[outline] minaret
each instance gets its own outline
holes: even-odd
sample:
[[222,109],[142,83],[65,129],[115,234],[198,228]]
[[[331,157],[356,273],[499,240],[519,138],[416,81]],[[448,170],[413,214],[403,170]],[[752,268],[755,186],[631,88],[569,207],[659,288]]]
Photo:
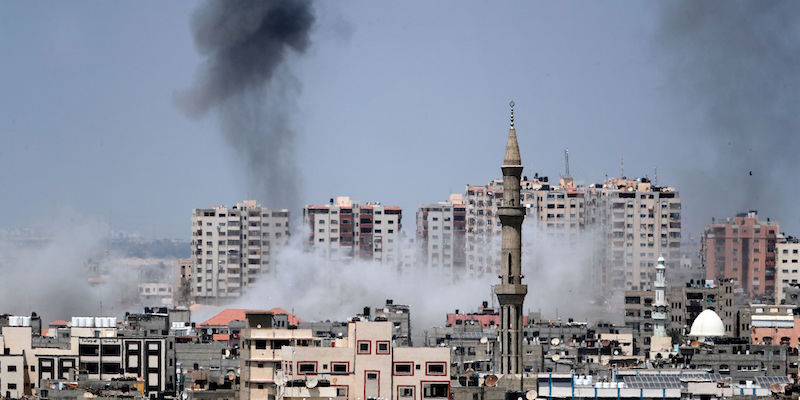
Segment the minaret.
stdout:
[[653,323],[653,336],[658,337],[666,337],[666,331],[665,326],[666,314],[668,305],[666,300],[665,291],[666,282],[665,271],[665,260],[662,256],[658,258],[658,262],[656,268],[656,274],[655,281],[653,286],[655,290],[655,298],[653,304],[654,309],[652,313]]
[[523,370],[522,361],[522,308],[528,285],[522,285],[521,258],[521,230],[525,212],[520,200],[520,184],[522,169],[520,154],[514,125],[513,100],[510,104],[511,110],[510,125],[503,164],[501,168],[503,175],[503,201],[497,212],[502,225],[501,274],[501,283],[493,287],[500,305],[500,374],[521,374]]

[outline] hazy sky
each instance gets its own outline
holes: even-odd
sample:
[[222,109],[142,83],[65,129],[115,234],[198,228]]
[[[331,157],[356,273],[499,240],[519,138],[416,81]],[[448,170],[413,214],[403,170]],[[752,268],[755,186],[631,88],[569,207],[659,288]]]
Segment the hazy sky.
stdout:
[[[563,148],[569,147],[572,175],[581,182],[598,182],[619,172],[623,153],[626,176],[651,176],[657,166],[659,183],[678,186],[684,200],[684,225],[697,228],[708,220],[688,221],[703,190],[714,192],[714,186],[680,186],[715,165],[714,141],[703,139],[702,111],[671,88],[674,75],[655,39],[663,11],[654,2],[354,2],[316,2],[317,20],[307,54],[290,58],[289,68],[302,87],[292,124],[300,134],[296,144],[302,203],[323,203],[335,195],[400,204],[411,227],[418,203],[445,200],[449,192],[462,192],[466,183],[483,183],[499,175],[508,124],[508,101],[514,98],[519,139],[526,176],[538,172],[554,177],[563,171]],[[57,209],[67,208],[108,220],[112,227],[158,237],[189,238],[191,208],[233,203],[250,196],[242,164],[222,138],[214,114],[199,120],[188,119],[175,105],[174,94],[190,86],[202,60],[193,43],[189,23],[196,2],[16,2],[0,2],[0,182],[2,186],[0,227],[14,227],[45,219]],[[800,226],[797,209],[760,211],[797,230]],[[707,205],[724,217],[744,206],[719,199],[719,204]],[[798,196],[797,187],[769,195]],[[788,132],[791,144],[798,132]]]

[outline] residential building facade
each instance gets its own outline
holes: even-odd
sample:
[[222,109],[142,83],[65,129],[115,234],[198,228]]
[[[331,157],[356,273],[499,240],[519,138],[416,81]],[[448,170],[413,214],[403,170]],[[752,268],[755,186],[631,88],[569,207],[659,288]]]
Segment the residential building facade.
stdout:
[[752,296],[773,295],[775,290],[776,246],[779,224],[760,220],[757,211],[750,211],[746,213],[741,213],[732,219],[707,225],[703,233],[701,254],[702,262],[705,267],[707,279],[735,279],[739,287],[743,288],[745,292]]
[[347,339],[337,339],[331,347],[302,347],[284,346],[280,351],[283,362],[282,377],[278,386],[278,398],[290,399],[324,398],[342,400],[347,399],[351,400],[376,398],[409,400],[416,399],[431,399],[444,400],[450,398],[450,348],[440,348],[393,347],[391,339],[393,328],[389,321],[373,322],[353,320],[349,322]]
[[678,270],[680,258],[681,228],[681,201],[678,192],[673,188],[653,185],[647,178],[632,179],[624,178],[609,178],[604,184],[593,184],[585,187],[585,225],[598,231],[597,261],[595,271],[595,279],[600,282],[606,293],[613,293],[620,290],[650,290],[655,277],[656,258],[663,255],[667,261],[666,270]]
[[333,198],[328,205],[307,205],[303,211],[303,223],[311,229],[307,239],[308,246],[331,260],[347,260],[355,258],[370,260],[390,265],[398,265],[401,261],[400,243],[402,223],[402,209],[396,206],[385,206],[378,203],[367,203],[363,204],[353,201],[348,197],[337,197],[335,203]]
[[450,202],[437,203],[421,205],[417,212],[417,243],[419,247],[421,260],[427,267],[434,269],[450,270],[457,273],[466,270],[466,244],[465,240],[466,226],[466,205]]
[[280,349],[285,346],[304,347],[318,344],[321,340],[314,337],[311,329],[296,329],[278,328],[274,326],[273,314],[269,312],[247,312],[245,329],[241,333],[241,362],[240,366],[241,372],[240,399],[244,400],[257,399],[276,399],[276,373],[281,370],[282,361]]
[[[775,303],[780,303],[786,299],[786,289],[792,284],[796,284],[800,283],[800,239],[791,236],[785,237],[780,234],[776,246],[776,268]],[[787,304],[792,304],[792,301],[787,301]]]
[[272,210],[262,207],[253,200],[246,200],[232,207],[220,206],[194,210],[192,218],[192,262],[193,296],[196,302],[214,304],[237,298],[262,275],[275,272],[275,254],[287,243],[289,236],[289,211],[285,209],[279,210]]

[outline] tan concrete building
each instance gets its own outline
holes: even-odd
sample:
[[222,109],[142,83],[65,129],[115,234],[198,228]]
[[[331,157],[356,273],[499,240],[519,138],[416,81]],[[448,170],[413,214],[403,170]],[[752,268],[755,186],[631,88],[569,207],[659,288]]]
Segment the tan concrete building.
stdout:
[[348,336],[344,339],[337,339],[331,347],[283,347],[280,352],[283,364],[278,386],[277,399],[350,399],[433,399],[444,400],[450,398],[450,348],[430,348],[396,347],[392,345],[392,324],[388,322],[351,321],[348,325]]
[[240,399],[244,400],[255,399],[274,399],[276,395],[276,375],[282,368],[281,348],[285,346],[302,347],[318,345],[320,340],[314,337],[311,329],[291,329],[274,327],[273,313],[268,312],[246,312],[246,327],[241,333],[241,372]]
[[340,196],[326,205],[307,205],[303,211],[303,223],[310,228],[307,244],[312,249],[333,260],[346,260],[356,258],[371,260],[391,265],[399,265],[401,261],[400,246],[400,236],[402,225],[402,209],[396,206],[385,206],[378,203],[369,203],[361,204],[352,200],[348,197]]
[[757,211],[751,211],[747,213],[741,213],[732,219],[707,225],[703,234],[701,255],[707,279],[735,279],[739,287],[743,288],[745,292],[753,296],[764,295],[771,296],[775,292],[776,244],[779,226],[776,222],[764,221],[759,219]]
[[800,283],[800,239],[795,237],[779,235],[776,246],[776,274],[775,297],[775,303],[779,304],[786,299],[785,293],[786,289],[791,284],[796,284]]
[[501,230],[499,219],[496,218],[496,212],[502,198],[502,187],[496,184],[497,180],[493,182],[486,186],[476,185],[467,185],[464,198],[466,209],[466,230],[465,234],[466,240],[465,248],[467,269],[471,276],[480,276],[484,274],[493,274],[499,272],[499,258],[497,250],[499,246],[499,237]]
[[466,267],[466,244],[465,240],[466,226],[466,207],[463,203],[439,202],[440,203],[424,204],[420,206],[417,212],[416,237],[420,252],[421,262],[429,268],[449,270],[455,273],[463,273]]
[[3,328],[0,343],[3,356],[0,356],[0,387],[12,393],[10,397],[16,397],[13,391],[20,395],[39,395],[39,391],[47,389],[41,386],[42,380],[66,380],[77,372],[84,374],[88,380],[103,381],[130,379],[141,382],[144,395],[174,395],[176,386],[174,338],[162,336],[119,336],[115,317],[74,317],[68,327],[59,328],[49,336],[36,335],[28,317],[14,317],[16,321]]
[[193,296],[198,303],[218,303],[237,298],[262,275],[274,272],[274,254],[287,243],[289,236],[289,211],[285,209],[279,210],[272,210],[262,207],[253,200],[246,200],[232,207],[220,206],[204,209],[194,209],[192,219],[192,262]]
[[698,315],[707,309],[714,310],[723,322],[726,336],[734,337],[736,332],[736,318],[737,310],[734,301],[734,294],[735,282],[728,280],[717,281],[711,280],[689,282],[682,286],[670,288],[667,297],[670,304],[670,327],[680,329],[687,332]]
[[176,260],[174,265],[172,290],[173,296],[173,305],[180,306],[189,306],[191,302],[193,281],[192,283],[192,258],[187,259],[180,259]]
[[667,270],[678,270],[680,257],[681,227],[681,201],[678,193],[674,188],[655,186],[647,179],[611,178],[601,185],[595,184],[586,187],[585,200],[585,225],[598,231],[597,261],[595,279],[601,283],[606,293],[615,293],[620,290],[650,290],[655,277],[655,261],[661,254],[667,259]]
[[529,191],[534,196],[533,203],[533,215],[539,228],[544,230],[553,237],[575,240],[584,229],[585,223],[584,209],[585,205],[584,188],[575,186],[571,178],[567,179],[561,178],[559,185],[551,185],[546,181],[529,181],[523,182],[523,191]]
[[[501,205],[503,196],[503,179],[495,179],[484,185],[467,185],[463,199],[466,213],[466,260],[467,270],[472,276],[479,276],[484,274],[497,275],[500,271],[500,237],[502,230],[501,223],[497,215],[498,209]],[[528,215],[533,215],[536,205],[536,198],[534,191],[539,189],[546,180],[540,181],[537,176],[533,181],[523,177],[520,182],[520,200]]]

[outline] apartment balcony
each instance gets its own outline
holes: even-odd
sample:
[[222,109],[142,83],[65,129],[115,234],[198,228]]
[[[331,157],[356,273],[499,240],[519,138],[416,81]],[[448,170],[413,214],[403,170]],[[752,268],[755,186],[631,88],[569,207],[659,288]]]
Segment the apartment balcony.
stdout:
[[268,362],[281,361],[280,350],[264,349],[255,349],[254,345],[250,347],[250,352],[249,357],[245,359],[245,361],[258,362]]

